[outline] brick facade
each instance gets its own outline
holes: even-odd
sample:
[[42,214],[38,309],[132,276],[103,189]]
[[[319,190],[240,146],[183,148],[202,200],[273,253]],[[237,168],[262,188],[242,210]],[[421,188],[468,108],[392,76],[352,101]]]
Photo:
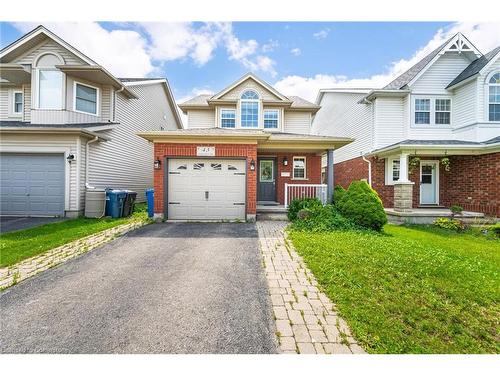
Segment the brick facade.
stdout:
[[[247,162],[247,201],[246,214],[256,214],[256,170],[250,170],[250,162],[253,158],[257,163],[257,148],[256,144],[192,144],[170,143],[154,143],[154,158],[161,160],[164,164],[164,158],[176,156],[196,157],[196,151],[198,146],[215,147],[215,157],[222,157],[232,158],[230,157],[246,158]],[[167,166],[162,165],[162,168],[154,171],[155,207],[155,213],[164,214],[164,171]]]
[[[440,164],[439,171],[439,204],[448,207],[454,204],[460,205],[466,210],[481,212],[489,215],[500,216],[500,153],[492,153],[494,154],[449,156],[450,162],[450,171],[446,171]],[[368,165],[360,157],[335,164],[335,183],[347,188],[353,180],[368,179]],[[394,186],[385,184],[385,158],[370,157],[372,168],[372,186],[378,193],[385,207],[394,207]],[[413,195],[413,207],[418,207],[420,203],[420,191],[419,187],[420,171],[417,167],[409,176],[409,180],[414,182]],[[423,160],[439,160],[443,157],[419,157]]]
[[[277,171],[278,171],[276,180],[277,196],[277,200],[280,204],[284,204],[284,195],[285,183],[292,184],[321,184],[321,157],[315,154],[293,153],[275,153],[273,154],[264,154],[267,156],[272,156],[277,157]],[[293,156],[300,156],[306,158],[306,179],[300,180],[293,180]],[[291,177],[282,177],[281,172],[288,172]],[[286,157],[288,161],[288,165],[284,167],[283,162],[284,157]]]

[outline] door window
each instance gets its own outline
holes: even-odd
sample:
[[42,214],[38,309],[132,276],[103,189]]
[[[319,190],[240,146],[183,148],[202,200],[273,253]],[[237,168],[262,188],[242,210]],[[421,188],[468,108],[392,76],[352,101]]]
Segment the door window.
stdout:
[[260,161],[259,170],[259,174],[260,182],[273,182],[274,180],[274,167],[273,169],[274,162],[271,160],[262,160]]
[[424,184],[432,184],[433,166],[431,165],[422,165],[421,179],[421,183]]

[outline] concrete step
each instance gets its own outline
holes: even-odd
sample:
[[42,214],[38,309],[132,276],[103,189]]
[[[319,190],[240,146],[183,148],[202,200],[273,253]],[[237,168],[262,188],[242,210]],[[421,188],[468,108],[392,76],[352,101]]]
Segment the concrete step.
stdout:
[[285,213],[281,212],[257,212],[256,219],[259,220],[281,221],[288,221],[288,218],[286,212]]

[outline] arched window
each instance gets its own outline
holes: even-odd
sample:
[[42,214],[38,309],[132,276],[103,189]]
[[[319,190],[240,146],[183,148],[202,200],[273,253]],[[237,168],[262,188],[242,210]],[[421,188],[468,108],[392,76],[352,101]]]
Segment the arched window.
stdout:
[[258,93],[252,90],[247,90],[242,93],[241,98],[241,127],[256,128],[258,127],[259,119],[259,97]]
[[62,109],[63,97],[63,73],[55,67],[64,63],[57,55],[49,53],[41,55],[36,61],[37,75],[37,97],[38,109]]
[[500,121],[500,72],[497,72],[491,76],[491,77],[488,81],[489,89],[488,87],[489,117],[489,121]]

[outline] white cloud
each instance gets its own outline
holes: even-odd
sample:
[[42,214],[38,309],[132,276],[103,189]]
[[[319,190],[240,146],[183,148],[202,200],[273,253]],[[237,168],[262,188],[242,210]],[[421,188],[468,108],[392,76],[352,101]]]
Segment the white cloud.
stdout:
[[316,39],[325,39],[328,35],[330,31],[330,29],[329,28],[325,28],[315,33],[313,33],[313,37]]
[[262,52],[264,52],[265,53],[274,51],[275,49],[279,47],[279,43],[278,40],[269,39],[268,43],[264,44],[262,47]]
[[306,77],[295,75],[285,77],[279,81],[274,85],[277,90],[287,95],[298,95],[310,100],[315,100],[319,89],[325,88],[342,87],[375,88],[381,88],[408,69],[436,48],[458,32],[463,33],[483,54],[500,45],[500,36],[498,23],[487,23],[457,22],[450,27],[445,29],[439,29],[428,43],[424,46],[420,48],[409,58],[396,61],[391,63],[389,68],[384,72],[369,77],[352,79],[342,75],[337,75],[317,74],[310,77]]
[[[137,32],[133,30],[115,30],[109,31],[105,29],[96,22],[85,22],[71,23],[65,22],[63,23],[48,23],[44,24],[47,28],[53,32],[114,74],[119,77],[143,77],[154,72],[155,69],[148,54],[147,48],[147,41]],[[22,32],[27,32],[39,25],[35,23],[15,23],[14,26]]]
[[299,48],[294,48],[290,50],[290,53],[294,55],[294,56],[298,56],[301,55],[301,49]]

